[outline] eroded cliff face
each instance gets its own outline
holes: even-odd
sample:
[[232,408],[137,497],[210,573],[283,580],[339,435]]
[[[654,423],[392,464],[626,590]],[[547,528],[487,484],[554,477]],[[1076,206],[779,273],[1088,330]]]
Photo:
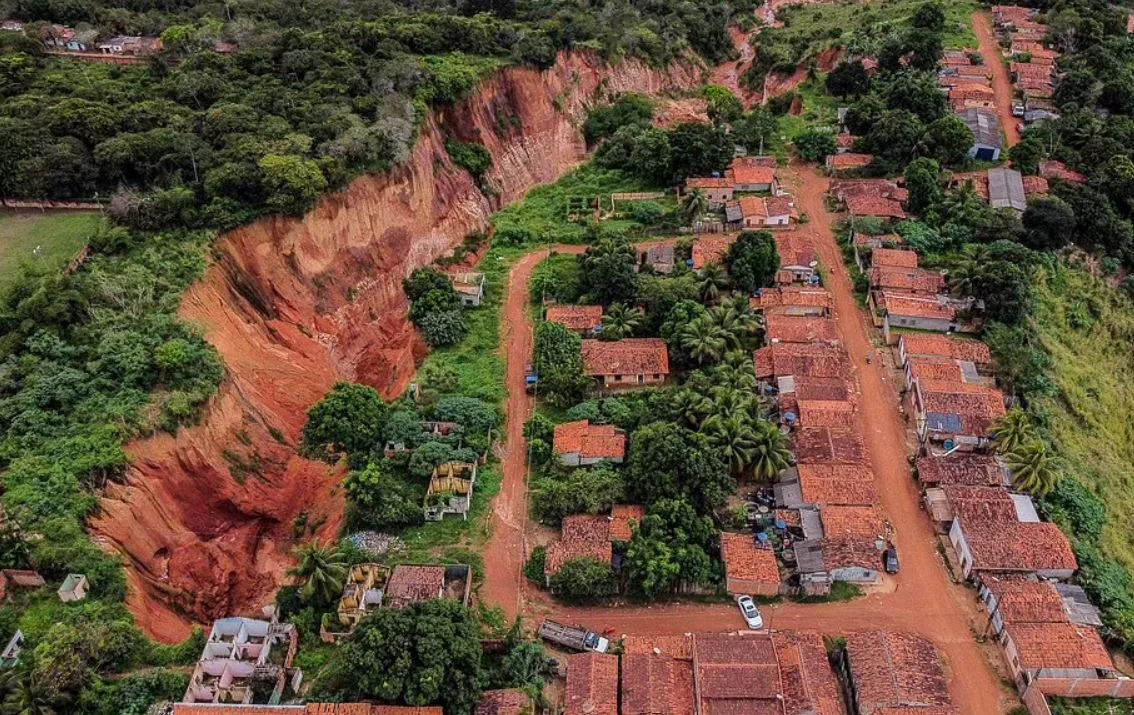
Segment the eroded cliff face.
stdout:
[[[390,398],[404,390],[425,350],[409,324],[401,279],[452,249],[471,231],[485,229],[492,211],[523,196],[532,186],[552,182],[583,160],[585,149],[579,128],[587,107],[607,92],[661,93],[699,85],[701,70],[691,65],[673,66],[662,72],[631,61],[609,68],[590,55],[571,53],[549,70],[509,69],[488,80],[468,102],[428,120],[410,161],[389,175],[364,177],[324,200],[302,219],[265,219],[227,234],[218,242],[216,262],[184,298],[180,316],[198,325],[224,358],[229,375],[198,426],[138,441],[127,447],[132,462],[124,483],[108,489],[91,527],[97,537],[124,555],[131,587],[128,603],[142,628],[161,641],[174,641],[187,635],[192,623],[253,609],[269,601],[284,578],[299,519],[327,539],[341,527],[343,503],[337,488],[342,473],[296,455],[306,411],[339,379],[366,383]],[[499,195],[490,203],[465,172],[453,167],[443,148],[445,136],[483,142],[495,159],[489,178]]]

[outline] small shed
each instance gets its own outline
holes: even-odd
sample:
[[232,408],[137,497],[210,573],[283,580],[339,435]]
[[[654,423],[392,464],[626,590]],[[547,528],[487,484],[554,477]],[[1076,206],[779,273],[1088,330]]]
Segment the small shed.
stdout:
[[57,592],[58,596],[61,601],[66,603],[84,600],[86,598],[89,587],[87,577],[83,574],[69,574],[64,580]]

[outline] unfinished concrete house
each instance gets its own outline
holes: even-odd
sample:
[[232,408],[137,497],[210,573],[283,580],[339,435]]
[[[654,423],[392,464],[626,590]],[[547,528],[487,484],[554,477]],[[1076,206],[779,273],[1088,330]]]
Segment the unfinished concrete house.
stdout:
[[298,646],[298,634],[293,625],[238,617],[217,620],[213,625],[200,658],[192,674],[183,702],[191,703],[251,704],[257,701],[278,705],[290,678],[293,690],[302,678],[300,670],[290,668]]
[[483,273],[469,272],[452,274],[451,278],[453,285],[463,305],[467,307],[479,307],[482,301],[484,290],[485,277]]
[[448,514],[457,514],[466,519],[470,507],[477,470],[476,464],[453,461],[440,465],[433,471],[425,497],[424,510],[425,521],[441,521]]
[[373,563],[365,563],[352,566],[348,572],[335,614],[326,614],[321,624],[320,637],[323,642],[334,643],[351,632],[364,617],[383,604],[386,586],[390,573],[390,567]]
[[387,585],[384,596],[385,605],[392,608],[400,608],[434,599],[443,598],[459,601],[464,606],[468,605],[472,582],[470,566],[462,564],[455,564],[447,566],[434,565],[402,564],[395,566]]

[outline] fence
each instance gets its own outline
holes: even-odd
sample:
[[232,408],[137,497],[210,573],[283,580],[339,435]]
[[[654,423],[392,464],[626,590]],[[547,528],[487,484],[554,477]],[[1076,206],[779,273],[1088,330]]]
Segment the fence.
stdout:
[[33,200],[2,198],[0,204],[5,208],[16,210],[81,210],[86,211],[101,210],[102,205],[96,202],[72,201]]

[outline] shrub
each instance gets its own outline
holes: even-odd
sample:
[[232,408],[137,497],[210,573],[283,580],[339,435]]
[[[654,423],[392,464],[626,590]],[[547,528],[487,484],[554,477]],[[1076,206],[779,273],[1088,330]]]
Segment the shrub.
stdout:
[[614,576],[610,565],[591,557],[566,561],[550,580],[552,592],[562,600],[573,603],[593,602],[613,595],[616,591]]

